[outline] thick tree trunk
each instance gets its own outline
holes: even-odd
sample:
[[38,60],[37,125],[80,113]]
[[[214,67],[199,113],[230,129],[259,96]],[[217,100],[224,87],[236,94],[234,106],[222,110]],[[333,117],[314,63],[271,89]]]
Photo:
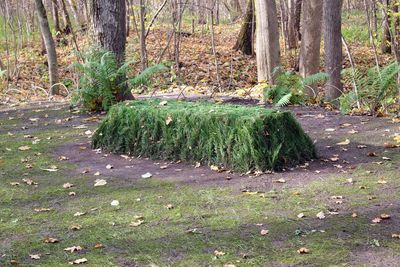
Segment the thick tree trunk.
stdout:
[[258,82],[262,82],[268,80],[268,82],[273,83],[273,70],[280,65],[280,58],[279,35],[277,13],[275,0],[255,0],[256,20],[256,54],[258,78]]
[[50,29],[49,25],[46,11],[42,0],[35,0],[37,12],[38,14],[40,27],[47,53],[48,65],[49,71],[49,75],[51,90],[51,94],[59,94],[59,89],[57,85],[55,85],[59,82],[58,73],[58,69],[57,56],[56,52],[55,45]]
[[248,55],[253,55],[253,39],[255,28],[254,2],[254,0],[248,0],[247,9],[246,7],[246,12],[241,29],[239,33],[238,38],[234,47],[232,48],[235,50],[240,50],[243,54]]
[[[303,78],[319,72],[320,62],[320,50],[321,38],[322,18],[322,14],[323,2],[320,0],[304,0],[303,3],[302,30],[302,37],[300,51],[300,62],[299,64],[300,74]],[[314,92],[312,88],[305,88],[305,93],[309,96],[313,96]]]
[[391,52],[391,41],[392,43],[390,25],[391,25],[390,4],[390,0],[382,0],[383,7],[382,14],[383,17],[382,22],[382,27],[383,31],[382,36],[381,49],[382,53],[386,53],[390,54]]
[[[126,37],[126,5],[125,0],[92,0],[92,10],[94,29],[96,38],[99,45],[104,49],[111,52],[115,55],[118,64],[123,64],[125,59]],[[117,94],[117,100],[124,100],[133,98],[127,87],[126,87]],[[121,77],[121,80],[126,79],[126,77]]]
[[59,13],[57,0],[52,0],[52,11],[54,26],[55,32],[61,32],[59,17]]
[[326,100],[330,101],[334,101],[341,95],[342,89],[341,77],[342,63],[342,51],[341,28],[341,14],[342,0],[325,0],[323,5],[324,27],[324,37],[325,59],[325,70],[328,74],[329,78],[326,84],[325,90],[325,94]]

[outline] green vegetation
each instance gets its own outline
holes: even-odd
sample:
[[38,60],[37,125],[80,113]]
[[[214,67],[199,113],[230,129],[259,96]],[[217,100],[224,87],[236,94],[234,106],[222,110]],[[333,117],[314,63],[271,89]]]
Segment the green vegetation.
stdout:
[[[87,258],[87,266],[122,266],[126,265],[145,266],[152,264],[159,266],[223,266],[230,263],[239,266],[273,266],[277,265],[316,266],[368,265],[368,258],[360,262],[356,255],[365,250],[373,256],[388,250],[384,257],[397,254],[400,249],[399,240],[391,237],[391,233],[397,233],[396,218],[371,226],[371,220],[380,213],[397,214],[397,205],[390,205],[399,195],[399,189],[395,187],[399,179],[396,163],[400,160],[400,155],[393,152],[392,163],[362,165],[352,173],[338,173],[326,176],[323,180],[305,181],[300,185],[278,184],[271,191],[261,188],[248,192],[241,192],[229,186],[223,188],[213,185],[193,185],[161,181],[156,178],[140,179],[134,172],[128,177],[101,175],[109,183],[101,187],[92,187],[97,176],[93,172],[83,174],[77,171],[78,166],[67,161],[60,161],[52,153],[62,144],[83,142],[82,129],[68,128],[64,124],[72,114],[64,111],[45,110],[39,112],[14,114],[0,118],[0,257],[0,265],[7,267],[16,262],[21,266],[71,266],[67,263],[80,258]],[[44,119],[49,115],[49,125],[42,129],[33,124],[29,126],[29,133],[42,140],[35,145],[19,129],[29,123],[29,117]],[[82,250],[71,253],[63,249],[80,245]],[[388,185],[379,185],[376,173],[384,177]],[[130,226],[137,221],[136,216],[142,216],[144,222],[138,226]],[[296,253],[301,246],[311,250],[308,254]],[[57,172],[42,171],[52,165],[59,167]],[[343,204],[335,204],[334,195],[343,197]],[[326,217],[323,221],[314,216],[324,210]],[[29,185],[23,182],[23,178],[31,179],[38,185]],[[58,243],[44,243],[47,237],[58,239]],[[338,215],[328,214],[332,207],[340,209]],[[31,150],[19,151],[19,147],[29,145]],[[75,184],[71,189],[62,188],[65,183]],[[71,230],[71,225],[81,225],[80,230]],[[55,118],[62,120],[63,124],[52,124]],[[115,199],[120,203],[117,207],[109,204]],[[31,259],[29,255],[40,255],[40,260]],[[215,249],[226,254],[215,257]],[[266,236],[259,233],[264,229],[269,231]],[[350,178],[354,180],[355,185],[345,182]],[[77,212],[87,212],[81,216],[73,216]],[[304,218],[297,218],[298,213],[304,213]],[[48,207],[49,211],[34,211]],[[102,248],[94,248],[98,244],[102,244]],[[68,196],[73,191],[76,196]],[[353,212],[359,216],[352,217]]]
[[348,69],[344,70],[342,75],[345,82],[353,84],[353,90],[343,95],[339,98],[340,102],[340,108],[343,113],[348,113],[354,109],[352,108],[357,108],[357,102],[360,104],[359,108],[373,114],[380,112],[384,112],[389,111],[391,105],[396,104],[396,97],[398,93],[398,87],[396,82],[397,76],[400,71],[400,66],[398,63],[394,62],[379,70],[376,67],[370,68],[366,74],[358,70]]
[[278,169],[296,164],[315,157],[315,151],[311,140],[303,131],[290,112],[271,111],[263,108],[214,104],[206,102],[188,102],[170,101],[165,105],[158,100],[135,101],[114,106],[97,130],[93,140],[93,147],[98,148],[103,148],[109,151],[162,159],[183,160],[191,162],[199,162],[211,165],[222,165],[223,167],[239,171]]
[[117,103],[117,95],[128,86],[137,87],[141,85],[149,83],[150,77],[166,68],[162,65],[155,65],[148,68],[138,75],[134,77],[127,77],[129,67],[133,62],[127,62],[121,66],[119,66],[113,53],[97,49],[91,49],[82,56],[84,60],[84,63],[77,62],[72,65],[81,75],[78,87],[74,92],[72,102],[75,104],[81,103],[84,109],[90,111],[107,111],[113,104]]
[[320,82],[327,80],[329,76],[325,73],[319,73],[303,78],[299,75],[294,72],[290,71],[284,71],[281,67],[274,69],[275,84],[267,86],[264,91],[264,99],[267,101],[271,101],[278,107],[286,106],[290,104],[304,104],[307,98],[304,91],[306,87],[310,88],[312,89],[311,85],[314,85]]

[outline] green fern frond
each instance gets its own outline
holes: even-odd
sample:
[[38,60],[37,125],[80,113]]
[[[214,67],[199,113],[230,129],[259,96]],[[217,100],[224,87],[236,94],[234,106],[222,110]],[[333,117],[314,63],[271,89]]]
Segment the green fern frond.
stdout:
[[280,99],[276,104],[277,107],[282,107],[286,106],[290,104],[290,101],[292,97],[292,93],[289,93],[287,94],[280,98]]

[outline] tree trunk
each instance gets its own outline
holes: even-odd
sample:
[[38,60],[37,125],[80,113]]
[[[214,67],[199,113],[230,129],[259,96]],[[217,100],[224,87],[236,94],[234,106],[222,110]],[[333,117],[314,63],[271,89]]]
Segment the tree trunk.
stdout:
[[391,43],[392,41],[391,36],[391,32],[390,27],[391,23],[390,6],[390,0],[382,0],[382,5],[383,3],[382,10],[382,27],[383,31],[382,36],[381,49],[382,53],[386,53],[390,54],[391,52]]
[[325,89],[325,94],[326,100],[331,101],[335,101],[341,95],[342,89],[341,77],[342,63],[342,51],[341,28],[341,14],[342,0],[333,1],[331,0],[325,0],[323,5],[324,27],[324,36],[325,58],[325,70],[329,76]]
[[142,71],[147,68],[147,60],[146,41],[146,35],[145,30],[146,32],[145,25],[145,11],[146,13],[145,6],[145,2],[144,0],[140,0],[140,51],[141,59]]
[[299,40],[295,25],[296,25],[296,9],[297,5],[296,4],[296,0],[290,0],[288,1],[287,10],[287,48],[290,49],[294,49],[298,47],[298,40]]
[[243,54],[248,55],[253,55],[253,39],[255,28],[254,4],[254,0],[248,0],[247,9],[246,7],[246,12],[241,29],[239,33],[238,38],[234,47],[232,48],[235,50],[240,50]]
[[38,14],[40,27],[44,41],[47,53],[48,65],[49,71],[49,75],[51,90],[51,94],[59,94],[59,89],[57,85],[55,85],[59,82],[58,73],[58,69],[57,56],[56,52],[55,45],[50,29],[49,25],[46,11],[42,0],[35,0],[37,12]]
[[65,0],[61,0],[62,8],[64,17],[65,27],[63,30],[63,33],[66,34],[66,35],[71,33],[72,31],[72,26],[70,17],[68,12],[67,7],[65,3]]
[[[321,38],[322,18],[322,14],[323,2],[320,0],[304,0],[303,3],[302,30],[302,37],[300,51],[300,62],[299,64],[300,74],[303,78],[314,74],[319,72],[320,62],[320,50]],[[305,88],[305,93],[309,96],[314,96],[314,92],[312,88]]]
[[59,17],[58,5],[57,0],[52,0],[52,11],[54,26],[55,32],[61,32]]
[[[113,53],[115,56],[118,64],[123,64],[125,59],[126,37],[126,5],[125,0],[116,0],[112,1],[108,0],[92,0],[92,12],[95,35],[98,43],[102,48]],[[132,99],[132,95],[129,91],[127,87],[124,87],[117,95],[117,99],[120,100]],[[126,79],[126,77],[121,77],[121,80]]]
[[268,80],[268,82],[273,83],[273,70],[280,65],[280,58],[279,35],[277,13],[275,0],[255,0],[256,20],[256,53],[258,81],[261,82]]
[[73,0],[68,0],[68,3],[71,8],[73,16],[77,24],[81,28],[83,28],[83,24],[80,17],[79,12],[78,13],[76,2]]

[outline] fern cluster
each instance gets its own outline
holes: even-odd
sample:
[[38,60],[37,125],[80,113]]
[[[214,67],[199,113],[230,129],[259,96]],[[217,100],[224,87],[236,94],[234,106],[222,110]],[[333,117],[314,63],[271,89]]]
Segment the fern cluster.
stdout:
[[396,98],[399,92],[399,90],[396,79],[400,71],[400,63],[394,62],[379,70],[375,66],[364,73],[358,70],[347,69],[343,70],[342,75],[343,80],[347,83],[355,85],[356,88],[340,97],[340,108],[343,113],[348,113],[354,109],[357,105],[357,101],[360,105],[360,108],[369,112],[374,113],[385,110],[391,105],[396,103]]
[[278,107],[285,106],[291,104],[299,104],[304,103],[307,97],[304,92],[305,87],[310,86],[322,81],[326,81],[329,77],[326,73],[318,73],[304,78],[294,72],[290,71],[286,71],[279,67],[274,69],[273,75],[274,77],[274,84],[266,87],[264,91],[264,99],[271,101]]
[[160,105],[160,99],[127,102],[116,105],[110,110],[93,137],[93,146],[115,152],[160,159],[181,160],[219,166],[239,171],[278,169],[294,165],[315,157],[315,149],[312,141],[304,132],[290,112],[273,111],[260,107],[249,107],[237,105],[221,104],[214,104],[207,102],[196,102],[170,101],[165,105]]
[[162,64],[151,66],[135,77],[127,77],[128,72],[130,65],[134,62],[127,62],[120,66],[117,62],[115,56],[112,52],[106,51],[99,49],[91,49],[82,55],[83,63],[79,62],[75,62],[72,66],[78,71],[81,76],[79,80],[78,87],[73,93],[72,102],[75,104],[80,103],[85,110],[94,111],[108,111],[110,107],[117,102],[117,94],[129,87],[134,88],[144,84],[148,84],[152,75],[165,69],[165,68]]

